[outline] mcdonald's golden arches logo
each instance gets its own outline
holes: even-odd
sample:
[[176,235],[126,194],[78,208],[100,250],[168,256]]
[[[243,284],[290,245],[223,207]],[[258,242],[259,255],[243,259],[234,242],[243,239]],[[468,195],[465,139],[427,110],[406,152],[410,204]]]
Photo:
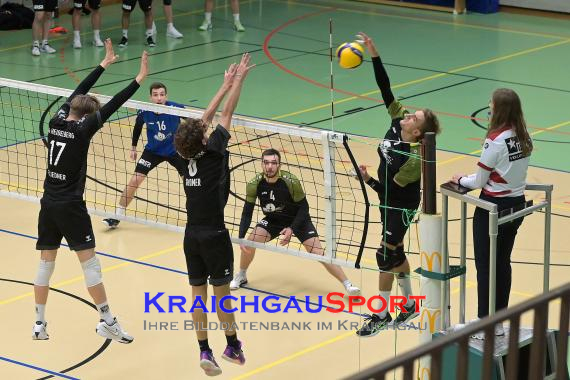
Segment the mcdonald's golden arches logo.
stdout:
[[430,380],[431,378],[431,373],[430,368],[426,367],[420,367],[422,368],[418,368],[419,375],[418,378],[420,380],[425,380],[423,379]]
[[440,252],[435,251],[431,253],[431,255],[424,251],[423,250],[420,254],[420,258],[421,268],[425,268],[423,264],[425,257],[426,266],[428,271],[433,272],[434,266],[434,258],[437,258],[439,265],[438,269],[441,270],[442,266],[442,257]]
[[439,309],[434,311],[432,315],[432,313],[429,309],[423,308],[420,317],[420,326],[425,326],[424,319],[426,315],[429,323],[429,330],[432,335],[435,331],[436,324],[438,316],[441,313]]

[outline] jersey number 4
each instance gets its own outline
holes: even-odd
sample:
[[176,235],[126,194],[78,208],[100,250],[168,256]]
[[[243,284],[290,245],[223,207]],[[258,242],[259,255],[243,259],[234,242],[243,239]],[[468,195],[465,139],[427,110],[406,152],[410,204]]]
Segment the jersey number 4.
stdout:
[[[66,143],[60,142],[56,142],[52,140],[50,143],[49,160],[49,164],[52,165],[57,166],[64,149],[65,149]],[[57,146],[59,149],[57,153],[54,162],[54,146]]]

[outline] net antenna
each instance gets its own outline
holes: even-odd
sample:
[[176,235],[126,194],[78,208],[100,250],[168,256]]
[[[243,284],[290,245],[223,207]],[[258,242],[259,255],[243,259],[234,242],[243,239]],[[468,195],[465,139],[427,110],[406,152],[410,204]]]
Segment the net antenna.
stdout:
[[[231,139],[229,144],[231,177],[230,191],[225,212],[225,221],[233,242],[267,250],[354,268],[362,255],[367,229],[367,200],[362,181],[354,181],[354,172],[359,172],[349,146],[350,136],[332,131],[321,131],[285,123],[235,115],[231,127]],[[185,195],[182,182],[175,168],[166,162],[160,164],[148,174],[126,211],[125,215],[118,215],[116,210],[121,196],[134,172],[136,162],[129,158],[133,128],[138,110],[195,118],[201,118],[204,110],[195,108],[178,108],[130,100],[117,111],[93,137],[88,153],[87,178],[84,197],[91,214],[183,232],[186,224]],[[48,135],[49,121],[73,91],[66,89],[0,78],[0,195],[38,202],[43,195],[43,184],[46,173],[46,148],[42,140]],[[299,179],[309,205],[309,213],[319,235],[325,255],[310,254],[294,236],[286,246],[281,246],[279,238],[263,244],[238,238],[241,216],[246,196],[246,185],[260,170],[261,152],[271,147],[281,152],[284,169]],[[265,217],[261,208],[256,205],[250,230]],[[94,94],[103,105],[111,99],[107,96]],[[144,148],[139,144],[137,150],[139,156]],[[144,130],[141,137],[144,145],[146,134]]]

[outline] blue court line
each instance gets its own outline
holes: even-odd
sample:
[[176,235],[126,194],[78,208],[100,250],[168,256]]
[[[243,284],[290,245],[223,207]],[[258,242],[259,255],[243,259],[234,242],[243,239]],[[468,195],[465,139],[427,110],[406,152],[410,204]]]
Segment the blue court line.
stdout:
[[[96,251],[97,254],[111,258],[151,267],[158,269],[166,270],[172,272],[188,276],[188,273],[183,271],[178,270],[162,266],[151,264],[144,262],[130,259],[119,256],[113,255],[107,253]],[[274,296],[285,299],[289,299],[292,297],[284,295],[250,287],[246,286],[240,287],[251,291]],[[2,232],[30,239],[37,240],[37,237],[30,235],[20,233],[3,229],[0,228],[0,232]],[[350,314],[356,316],[363,317],[368,314],[364,314],[343,310],[342,313]],[[296,301],[310,304],[317,307],[320,303],[312,302],[308,302],[302,299],[298,299]],[[323,308],[332,305],[327,305],[324,303],[322,303]],[[68,247],[68,245],[62,243],[61,245]]]
[[0,356],[0,360],[2,360],[15,364],[30,368],[44,372],[54,376],[62,377],[63,378],[73,380],[80,380],[79,378],[73,377],[57,372],[56,372],[39,367],[29,364],[25,363],[15,360]]
[[[151,267],[186,275],[188,274],[186,272],[170,268],[152,264],[127,258],[121,257],[98,251],[96,251],[96,254],[119,260],[121,260],[133,263]],[[18,236],[23,237],[34,240],[37,240],[37,237],[30,235],[20,233],[3,229],[0,228],[0,232],[2,232]],[[65,247],[70,247],[66,244],[62,243],[61,245]]]

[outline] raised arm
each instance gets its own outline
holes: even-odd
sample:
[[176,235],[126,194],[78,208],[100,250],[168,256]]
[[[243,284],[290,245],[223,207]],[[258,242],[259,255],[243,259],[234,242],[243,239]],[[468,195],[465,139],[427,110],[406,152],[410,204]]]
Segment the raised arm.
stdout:
[[91,88],[96,82],[107,67],[108,67],[118,59],[118,57],[114,52],[111,40],[106,38],[105,43],[106,54],[105,57],[97,67],[80,83],[76,89],[70,96],[67,100],[68,104],[77,95],[83,95],[88,93]]
[[133,81],[125,88],[117,94],[97,112],[89,116],[86,121],[86,123],[92,135],[93,134],[102,127],[105,121],[129,99],[138,89],[143,80],[146,78],[148,71],[148,53],[144,50],[141,59],[141,64],[139,73]]
[[232,63],[229,68],[225,71],[224,80],[221,86],[215,95],[210,102],[203,115],[202,119],[206,125],[209,125],[214,117],[220,104],[231,88],[237,68],[237,64]]
[[231,120],[239,99],[243,83],[250,69],[256,65],[249,65],[251,59],[249,53],[245,53],[242,57],[241,62],[237,66],[231,88],[227,99],[225,102],[222,112],[219,124],[223,126],[228,131],[231,125]]
[[388,109],[395,99],[391,89],[390,81],[387,73],[384,67],[378,52],[374,43],[372,39],[364,33],[360,32],[358,36],[366,47],[371,57],[373,65],[375,77],[376,81],[381,93],[384,103]]

